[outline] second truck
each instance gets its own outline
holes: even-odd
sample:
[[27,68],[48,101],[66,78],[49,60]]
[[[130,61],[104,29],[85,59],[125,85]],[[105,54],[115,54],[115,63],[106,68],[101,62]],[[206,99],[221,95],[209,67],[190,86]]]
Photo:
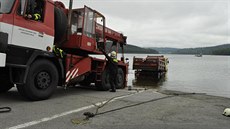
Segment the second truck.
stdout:
[[[41,100],[48,99],[54,92],[57,86],[66,86],[80,84],[85,86],[94,83],[97,88],[101,90],[108,90],[110,86],[108,78],[109,74],[106,65],[106,60],[104,59],[92,57],[89,55],[102,55],[101,51],[99,51],[99,47],[104,49],[108,52],[115,49],[118,53],[118,49],[122,50],[121,57],[118,63],[119,66],[117,80],[117,88],[123,88],[127,85],[128,63],[125,62],[123,45],[126,45],[126,36],[111,29],[106,26],[105,18],[101,13],[86,6],[84,8],[76,9],[72,9],[72,0],[68,9],[62,2],[49,0],[38,0],[39,4],[42,8],[41,19],[36,21],[26,17],[28,8],[32,0],[0,0],[0,93],[6,92],[15,86],[21,95],[31,100]],[[109,40],[110,44],[107,43]]]

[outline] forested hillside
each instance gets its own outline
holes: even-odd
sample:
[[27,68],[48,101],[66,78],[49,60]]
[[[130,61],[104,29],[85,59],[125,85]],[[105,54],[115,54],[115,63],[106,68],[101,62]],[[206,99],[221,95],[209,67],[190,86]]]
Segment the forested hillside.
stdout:
[[213,46],[213,47],[193,48],[180,49],[174,52],[171,53],[173,54],[197,54],[201,53],[205,55],[230,55],[230,44],[225,44],[223,45]]
[[[147,48],[143,48],[136,46],[127,44],[127,45],[124,46],[124,49],[125,53],[130,53],[145,54],[159,54],[159,52],[153,49]],[[107,51],[110,47],[112,43],[107,43],[106,47],[107,46],[106,50],[107,48]],[[121,49],[119,49],[119,54],[121,51]],[[114,47],[113,49],[115,49]]]

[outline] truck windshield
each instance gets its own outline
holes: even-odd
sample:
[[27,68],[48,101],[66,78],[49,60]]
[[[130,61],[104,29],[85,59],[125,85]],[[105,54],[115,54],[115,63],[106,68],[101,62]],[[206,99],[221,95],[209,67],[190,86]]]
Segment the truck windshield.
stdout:
[[10,13],[13,6],[15,0],[0,0],[0,14],[6,13]]

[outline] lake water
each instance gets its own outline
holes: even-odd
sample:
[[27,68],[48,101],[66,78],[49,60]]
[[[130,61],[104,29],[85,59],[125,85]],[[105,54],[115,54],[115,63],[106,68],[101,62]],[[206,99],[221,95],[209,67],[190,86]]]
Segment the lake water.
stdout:
[[140,57],[146,57],[148,54],[125,54],[125,57],[129,58],[129,74],[128,85],[133,85],[136,87],[143,87],[160,89],[173,90],[194,93],[205,93],[209,95],[221,96],[230,98],[230,56],[215,56],[203,55],[203,57],[196,57],[193,55],[164,55],[169,58],[168,72],[162,79],[158,80],[154,80],[154,78],[147,78],[144,80],[140,80],[136,81],[134,74],[135,73],[132,69],[133,56]]

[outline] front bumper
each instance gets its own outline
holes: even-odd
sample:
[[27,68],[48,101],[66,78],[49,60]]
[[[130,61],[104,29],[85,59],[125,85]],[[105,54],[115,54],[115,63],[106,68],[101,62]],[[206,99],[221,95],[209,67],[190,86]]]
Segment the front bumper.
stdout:
[[0,67],[5,67],[6,63],[6,54],[4,53],[0,53]]

